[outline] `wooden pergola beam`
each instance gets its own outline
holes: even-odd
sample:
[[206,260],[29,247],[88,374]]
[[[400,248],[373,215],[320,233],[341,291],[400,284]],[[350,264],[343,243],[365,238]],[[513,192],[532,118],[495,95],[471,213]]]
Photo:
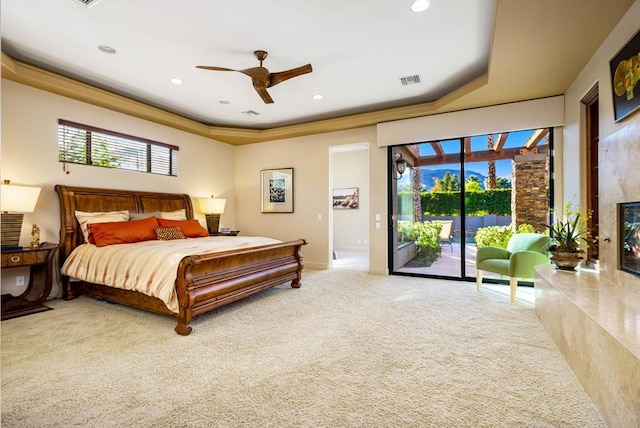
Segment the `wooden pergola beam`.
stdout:
[[539,141],[540,142],[548,133],[548,128],[542,128],[544,129],[539,129],[534,132],[526,142],[524,146],[526,147],[524,148],[530,149],[536,147]]
[[[515,156],[520,155],[521,146],[517,148],[513,148],[505,149],[498,153],[493,150],[486,150],[465,155],[465,162],[467,163],[491,161],[506,160],[512,160]],[[441,157],[434,156],[420,157],[417,162],[417,166],[430,166],[435,165],[458,164],[460,161],[460,153],[455,153],[453,154],[446,154]],[[548,153],[548,146],[541,146],[536,149],[538,154]]]
[[443,150],[441,145],[439,141],[436,141],[431,143],[433,149],[436,154],[437,159],[438,158],[441,158],[445,156],[444,150]]
[[509,133],[502,133],[500,134],[499,134],[494,146],[494,151],[498,152],[502,151],[505,144],[509,135]]
[[471,145],[471,138],[469,137],[464,137],[464,152],[465,154],[469,154],[472,152]]

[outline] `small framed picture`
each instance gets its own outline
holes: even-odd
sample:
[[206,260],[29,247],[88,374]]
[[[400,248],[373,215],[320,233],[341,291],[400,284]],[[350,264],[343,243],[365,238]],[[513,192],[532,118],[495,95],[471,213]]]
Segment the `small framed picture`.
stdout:
[[333,189],[333,209],[359,209],[359,187],[352,187],[354,188]]
[[293,213],[293,168],[283,168],[281,169],[270,169],[261,171],[261,213]]

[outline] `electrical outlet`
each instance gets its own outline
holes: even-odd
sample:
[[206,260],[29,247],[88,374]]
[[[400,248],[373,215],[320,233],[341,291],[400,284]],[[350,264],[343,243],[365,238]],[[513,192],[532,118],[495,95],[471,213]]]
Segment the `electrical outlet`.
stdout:
[[17,276],[16,279],[16,286],[24,286],[25,282],[25,277],[23,276]]

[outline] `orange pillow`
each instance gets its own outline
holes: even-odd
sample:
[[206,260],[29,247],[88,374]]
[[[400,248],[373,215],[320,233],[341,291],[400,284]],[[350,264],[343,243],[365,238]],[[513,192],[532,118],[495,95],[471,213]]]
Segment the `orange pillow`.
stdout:
[[158,218],[157,220],[160,227],[180,227],[186,237],[208,237],[209,235],[208,231],[202,226],[198,220],[174,220]]
[[156,239],[155,230],[159,225],[155,217],[151,217],[145,219],[122,222],[100,223],[95,223],[87,224],[95,241],[95,245],[99,247],[116,244],[128,243],[132,243]]

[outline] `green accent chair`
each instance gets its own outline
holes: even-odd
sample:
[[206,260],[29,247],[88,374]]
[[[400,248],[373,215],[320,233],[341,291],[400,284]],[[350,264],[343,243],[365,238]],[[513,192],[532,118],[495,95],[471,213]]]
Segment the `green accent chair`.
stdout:
[[482,282],[482,271],[492,272],[509,277],[511,300],[511,304],[515,302],[518,278],[534,278],[534,266],[550,263],[547,249],[552,240],[547,236],[533,233],[522,233],[513,235],[510,239],[506,249],[488,246],[478,248],[476,257],[477,281],[477,289],[479,293]]

